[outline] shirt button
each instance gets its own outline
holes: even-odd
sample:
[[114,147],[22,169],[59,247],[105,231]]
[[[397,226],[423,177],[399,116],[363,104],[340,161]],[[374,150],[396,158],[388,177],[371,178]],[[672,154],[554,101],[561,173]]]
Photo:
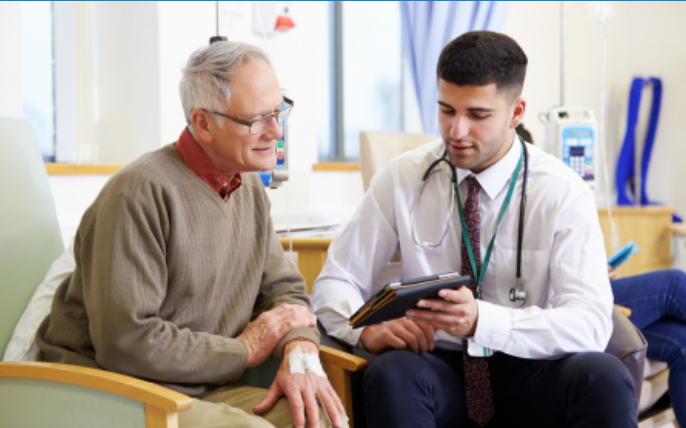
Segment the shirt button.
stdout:
[[227,187],[228,186],[228,182],[225,182],[223,185],[223,187]]

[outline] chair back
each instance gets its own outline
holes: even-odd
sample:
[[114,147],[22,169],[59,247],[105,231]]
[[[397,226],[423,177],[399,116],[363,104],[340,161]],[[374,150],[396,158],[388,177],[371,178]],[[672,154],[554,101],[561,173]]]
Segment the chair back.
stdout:
[[31,126],[23,119],[0,118],[0,225],[0,325],[0,356],[7,345],[16,325],[38,285],[40,284],[52,262],[64,251],[63,243],[57,219],[55,207],[44,164]]
[[373,176],[393,158],[400,154],[440,138],[438,136],[430,134],[412,134],[397,132],[384,132],[362,131],[360,134],[360,164],[362,175],[364,190],[366,192],[370,185]]
[[617,306],[613,306],[613,331],[605,352],[618,358],[628,369],[634,381],[635,386],[636,404],[636,411],[639,412],[639,406],[641,402],[641,397],[647,348],[647,342],[642,334],[621,311]]

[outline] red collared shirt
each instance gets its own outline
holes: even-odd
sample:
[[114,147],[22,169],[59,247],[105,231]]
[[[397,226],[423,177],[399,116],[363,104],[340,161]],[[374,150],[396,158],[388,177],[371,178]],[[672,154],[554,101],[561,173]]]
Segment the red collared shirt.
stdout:
[[231,194],[242,184],[242,178],[239,172],[232,177],[228,177],[220,172],[204,152],[186,127],[183,132],[174,146],[184,162],[198,177],[208,185],[226,202]]

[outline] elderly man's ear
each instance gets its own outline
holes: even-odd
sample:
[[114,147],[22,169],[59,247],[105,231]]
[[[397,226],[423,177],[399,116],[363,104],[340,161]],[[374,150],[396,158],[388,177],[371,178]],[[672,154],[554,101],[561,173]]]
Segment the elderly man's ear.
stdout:
[[195,137],[202,142],[208,144],[212,143],[213,139],[212,133],[211,131],[218,125],[210,118],[210,114],[200,109],[195,109],[191,114],[191,121],[193,125]]

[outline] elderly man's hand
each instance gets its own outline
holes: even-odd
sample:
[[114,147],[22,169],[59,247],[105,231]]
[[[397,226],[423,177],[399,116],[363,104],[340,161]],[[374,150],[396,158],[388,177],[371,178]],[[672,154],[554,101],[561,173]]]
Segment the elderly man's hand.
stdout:
[[276,377],[264,399],[252,411],[258,415],[267,412],[281,396],[286,395],[293,414],[293,420],[295,428],[305,428],[306,416],[311,428],[320,428],[319,409],[317,402],[318,395],[321,403],[336,428],[342,428],[346,426],[347,417],[343,406],[339,398],[331,386],[327,378],[314,375],[291,373],[289,361],[289,354],[294,350],[296,346],[300,346],[303,354],[318,353],[317,345],[307,340],[295,339],[287,343],[284,352],[284,357]]
[[238,337],[246,342],[249,352],[247,364],[248,368],[254,367],[262,363],[273,353],[280,342],[288,332],[296,328],[316,326],[316,317],[304,306],[293,304],[283,304],[275,308],[262,313],[252,322],[248,324],[244,330]]
[[440,290],[439,295],[443,299],[430,299],[420,300],[417,304],[420,309],[411,309],[406,312],[407,318],[430,325],[437,330],[442,330],[451,335],[456,337],[473,336],[476,329],[478,317],[478,306],[472,292],[467,287],[462,287],[457,290]]
[[421,322],[417,322],[404,318],[400,318],[380,324],[365,327],[360,337],[361,344],[369,351],[375,354],[379,354],[387,349],[409,349],[422,355],[429,351],[433,351],[435,342],[434,333],[434,328],[427,324]]

